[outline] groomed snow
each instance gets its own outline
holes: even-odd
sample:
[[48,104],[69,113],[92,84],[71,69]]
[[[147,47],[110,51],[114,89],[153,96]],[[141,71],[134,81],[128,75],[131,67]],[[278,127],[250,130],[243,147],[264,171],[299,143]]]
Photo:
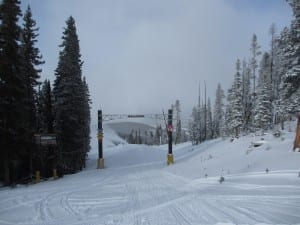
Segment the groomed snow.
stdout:
[[[160,146],[152,147],[141,145],[129,145],[116,136],[114,132],[105,126],[104,131],[104,155],[106,168],[102,170],[96,170],[97,152],[97,143],[94,139],[93,148],[89,155],[88,165],[87,169],[77,174],[65,176],[61,179],[42,182],[38,184],[13,188],[0,188],[0,224],[45,225],[115,225],[119,224],[130,225],[169,225],[228,224],[300,224],[300,179],[298,175],[300,171],[300,153],[292,151],[294,132],[285,132],[277,139],[271,133],[264,136],[245,136],[230,142],[229,139],[208,141],[198,146],[193,146],[189,143],[180,144],[174,147],[174,153],[175,165],[166,166],[167,146]],[[258,147],[253,147],[252,142],[263,141],[262,145]],[[219,183],[220,176],[225,178],[225,182]]]

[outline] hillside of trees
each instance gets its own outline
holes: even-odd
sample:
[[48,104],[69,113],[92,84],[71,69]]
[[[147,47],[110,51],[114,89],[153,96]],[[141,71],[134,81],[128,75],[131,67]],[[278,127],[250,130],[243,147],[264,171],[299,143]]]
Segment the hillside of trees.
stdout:
[[264,132],[271,129],[284,129],[284,122],[289,120],[300,112],[300,24],[300,2],[297,0],[287,0],[293,11],[293,19],[289,27],[285,27],[278,35],[276,31],[276,25],[272,24],[269,31],[270,37],[270,50],[267,52],[261,52],[257,36],[254,33],[249,48],[250,50],[248,60],[244,59],[237,59],[235,64],[236,72],[233,76],[233,81],[231,87],[227,90],[226,95],[220,84],[218,84],[213,111],[211,107],[210,99],[205,96],[204,101],[199,97],[198,105],[193,108],[191,118],[189,122],[189,135],[190,139],[194,144],[198,144],[206,140],[226,136],[238,137],[242,134],[246,134],[252,132]]
[[[40,171],[42,177],[51,176],[52,169],[56,168],[59,175],[77,172],[85,167],[85,162],[90,146],[90,99],[88,87],[85,78],[82,74],[82,64],[79,43],[74,19],[70,16],[66,22],[60,47],[58,64],[55,72],[56,78],[52,87],[49,80],[40,81],[41,70],[40,66],[44,63],[42,55],[37,47],[38,28],[32,14],[30,5],[22,17],[19,0],[2,0],[0,7],[0,108],[0,180],[6,185],[11,185],[17,183],[29,182],[35,177],[35,171]],[[54,136],[56,140],[50,145],[42,145],[37,142],[42,135]]]

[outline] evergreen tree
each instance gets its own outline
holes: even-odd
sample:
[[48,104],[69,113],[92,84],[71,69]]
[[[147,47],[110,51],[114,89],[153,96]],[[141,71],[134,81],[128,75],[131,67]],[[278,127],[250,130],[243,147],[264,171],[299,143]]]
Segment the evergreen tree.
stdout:
[[286,120],[288,112],[288,92],[290,84],[285,83],[285,78],[290,64],[291,64],[292,60],[289,56],[292,48],[292,42],[289,28],[285,27],[278,37],[275,42],[274,68],[273,75],[274,79],[274,97],[275,101],[273,105],[274,109],[275,124],[281,123],[281,128],[284,129],[284,121]]
[[135,140],[134,139],[134,130],[132,129],[128,137],[128,143],[130,144],[134,144]]
[[258,67],[257,57],[262,53],[259,51],[260,47],[257,42],[257,38],[256,34],[253,34],[251,44],[250,50],[251,54],[250,65],[252,73],[253,85],[253,98],[252,103],[253,101],[253,105],[255,108],[256,94],[256,70]]
[[288,1],[292,8],[294,17],[294,20],[292,20],[290,30],[290,45],[286,51],[285,57],[289,59],[288,70],[286,75],[283,81],[287,84],[288,90],[285,97],[291,100],[287,102],[289,102],[288,109],[289,112],[299,111],[300,109],[299,104],[300,98],[298,94],[300,86],[300,2],[297,0],[288,0]]
[[39,29],[35,27],[37,23],[33,19],[31,10],[29,5],[23,18],[24,22],[22,32],[21,52],[23,60],[22,72],[25,77],[26,81],[27,97],[26,95],[27,100],[27,104],[26,104],[28,108],[27,113],[28,117],[29,127],[34,133],[36,129],[36,106],[35,108],[37,98],[36,93],[36,87],[39,83],[38,80],[40,77],[39,73],[41,72],[41,69],[35,68],[45,62],[41,61],[42,57],[39,50],[35,45],[38,34],[36,33]]
[[206,140],[209,140],[213,138],[214,136],[213,123],[212,116],[211,103],[210,98],[208,98],[207,103],[207,108],[206,112],[207,114],[206,119],[207,135]]
[[198,129],[199,143],[200,143],[206,140],[207,136],[207,107],[205,103],[202,103],[202,104],[198,110],[198,118],[199,122],[198,125]]
[[202,123],[204,125],[203,130],[203,136],[204,134],[203,140],[207,140],[207,104],[206,89],[206,83],[204,80],[204,89],[205,87],[204,96],[204,100],[203,115],[203,119],[204,119]]
[[269,32],[271,36],[271,40],[270,45],[271,46],[270,53],[270,76],[272,92],[272,102],[275,97],[275,87],[274,70],[274,61],[276,38],[276,27],[275,23],[272,23],[270,27],[270,28]]
[[219,137],[221,136],[223,131],[224,131],[224,99],[225,97],[224,92],[221,87],[220,83],[219,82],[217,88],[216,93],[215,102],[213,114],[213,136],[214,138]]
[[287,27],[285,27],[280,34],[278,38],[276,38],[275,45],[275,55],[274,60],[275,65],[274,67],[275,71],[273,71],[278,73],[278,87],[280,82],[285,80],[284,78],[288,71],[288,69],[292,63],[293,59],[291,56],[291,53],[293,48],[292,44],[291,30]]
[[24,22],[23,25],[20,51],[22,56],[22,73],[25,79],[26,90],[25,99],[25,105],[26,107],[23,113],[25,117],[26,129],[26,135],[28,138],[28,146],[26,150],[29,158],[30,174],[33,174],[32,167],[32,160],[35,154],[37,156],[37,150],[32,138],[34,134],[37,130],[36,106],[37,102],[37,98],[36,87],[39,83],[38,80],[40,77],[39,73],[42,71],[36,67],[44,63],[40,54],[39,49],[35,46],[37,35],[38,28],[35,27],[36,23],[33,19],[31,10],[29,6],[28,6],[23,19]]
[[83,112],[84,110],[84,117],[83,115],[84,120],[81,122],[83,122],[84,132],[84,140],[85,138],[84,150],[86,153],[86,158],[87,156],[87,152],[89,152],[90,148],[90,124],[91,120],[90,111],[91,109],[90,104],[92,103],[90,97],[88,84],[87,83],[85,77],[83,77],[84,96],[85,98],[83,104],[84,102]]
[[175,134],[175,138],[174,143],[175,141],[175,145],[179,143],[180,143],[181,137],[181,131],[182,133],[181,127],[181,123],[180,114],[181,110],[180,101],[178,100],[177,99],[173,108],[173,112],[175,112],[175,119],[176,125],[175,132],[176,130]]
[[192,111],[191,119],[190,119],[188,128],[189,132],[189,137],[193,145],[201,143],[200,142],[200,137],[199,120],[199,111],[197,107],[194,107]]
[[232,107],[232,102],[234,98],[233,89],[233,87],[232,87],[227,90],[227,101],[225,113],[225,125],[226,135],[232,135],[232,126],[233,116],[232,111],[233,111]]
[[243,60],[242,67],[242,99],[243,117],[242,115],[243,121],[243,130],[247,132],[250,130],[251,126],[251,118],[253,109],[251,108],[253,107],[251,99],[251,78],[250,80],[251,75],[251,71],[245,60]]
[[83,168],[85,163],[87,147],[86,132],[86,121],[89,121],[86,117],[86,98],[87,94],[82,79],[82,64],[79,45],[74,18],[70,16],[66,22],[66,27],[63,33],[61,48],[58,65],[55,73],[56,77],[53,92],[54,96],[55,130],[57,135],[59,152],[59,166],[63,173],[73,173]]
[[269,54],[268,53],[264,53],[260,66],[258,91],[257,102],[255,109],[255,127],[264,131],[271,128],[272,120],[272,106],[271,101],[272,97],[271,72],[271,59]]
[[154,139],[154,143],[155,145],[159,145],[161,144],[162,136],[162,130],[161,126],[157,126],[155,130]]
[[237,71],[235,75],[233,84],[231,90],[230,88],[228,94],[228,98],[227,117],[227,125],[231,132],[234,132],[235,137],[239,137],[240,129],[243,123],[242,114],[243,110],[242,107],[242,87],[241,72],[240,74],[241,69],[240,64],[240,60],[238,59],[236,63],[236,69]]
[[22,156],[25,152],[27,140],[26,124],[24,124],[26,120],[24,113],[25,109],[25,97],[27,93],[25,83],[25,79],[22,73],[22,58],[20,54],[20,45],[21,29],[18,23],[19,17],[21,16],[20,5],[20,1],[16,0],[2,0],[0,7],[0,89],[0,140],[0,170],[6,184],[10,184],[11,181],[16,179],[15,173],[16,163]]
[[289,117],[289,113],[293,113],[300,110],[299,104],[300,100],[299,94],[300,80],[300,23],[300,5],[299,1],[295,0],[288,0],[288,2],[291,6],[293,11],[294,19],[292,20],[290,28],[284,28],[280,35],[276,40],[275,50],[276,50],[275,60],[274,71],[277,76],[277,83],[276,88],[278,99],[275,106],[276,108],[275,114],[276,122],[281,121],[281,129],[284,129],[284,121]]
[[38,107],[37,114],[38,116],[37,129],[39,133],[52,133],[54,132],[53,123],[54,119],[53,112],[53,106],[52,99],[53,99],[50,81],[49,80],[45,80],[43,84],[41,89],[38,94],[38,100],[37,109]]

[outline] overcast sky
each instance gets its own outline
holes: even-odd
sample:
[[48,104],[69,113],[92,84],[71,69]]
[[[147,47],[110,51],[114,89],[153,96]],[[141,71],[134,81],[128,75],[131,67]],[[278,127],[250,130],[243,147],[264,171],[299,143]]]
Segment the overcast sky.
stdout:
[[39,30],[38,46],[46,62],[42,67],[42,80],[47,79],[54,80],[54,73],[58,60],[59,47],[66,19],[71,15],[75,18],[80,44],[83,63],[83,74],[86,78],[89,86],[93,103],[92,115],[95,119],[97,109],[102,108],[104,113],[161,113],[162,109],[167,110],[176,99],[180,100],[184,115],[190,115],[193,106],[197,103],[198,87],[199,81],[203,92],[204,80],[207,84],[208,94],[213,102],[218,81],[226,91],[233,79],[235,71],[235,63],[237,58],[248,60],[250,44],[253,33],[257,34],[259,43],[263,50],[268,50],[270,39],[268,32],[270,25],[274,22],[277,26],[278,31],[289,25],[292,17],[290,8],[285,0],[42,0],[21,0],[23,13],[28,4],[30,5]]

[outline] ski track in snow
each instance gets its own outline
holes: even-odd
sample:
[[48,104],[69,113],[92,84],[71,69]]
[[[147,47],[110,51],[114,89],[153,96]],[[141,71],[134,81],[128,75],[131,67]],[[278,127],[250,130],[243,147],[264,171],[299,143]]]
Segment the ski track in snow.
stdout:
[[[241,173],[227,175],[224,183],[219,184],[218,177],[201,178],[187,177],[180,175],[177,168],[176,173],[172,173],[172,167],[166,166],[155,158],[153,161],[127,165],[123,164],[119,167],[109,167],[104,170],[89,169],[74,175],[66,176],[62,179],[45,182],[27,187],[23,186],[13,189],[6,188],[0,189],[0,225],[22,224],[27,225],[117,225],[125,224],[140,225],[186,225],[226,223],[231,224],[300,224],[300,180],[297,176],[298,170],[285,170],[271,171],[267,174],[262,172]],[[189,146],[185,148],[186,152],[174,160],[178,164],[186,163],[194,157],[220,142],[210,142],[198,151]],[[144,146],[134,147],[134,151],[138,151]],[[113,160],[113,153],[108,159]]]
[[[199,190],[192,184],[193,191],[189,192],[190,187],[182,177],[171,176],[169,172],[151,170],[147,171],[133,171],[131,167],[127,176],[125,171],[120,175],[114,174],[111,179],[101,176],[102,182],[97,185],[86,185],[82,187],[78,184],[71,187],[66,186],[65,190],[46,190],[42,195],[33,187],[28,187],[23,190],[26,194],[13,196],[0,200],[2,207],[6,204],[7,208],[1,207],[0,212],[1,217],[0,224],[26,224],[30,225],[63,224],[132,224],[136,225],[145,224],[176,224],[180,225],[199,224],[215,224],[219,222],[238,224],[255,224],[259,223],[274,224],[297,224],[300,220],[300,194],[299,187],[295,187],[294,191],[288,191],[282,195],[274,195],[266,193],[270,186],[254,185],[239,189],[239,185],[233,182],[226,183],[224,195],[220,189],[222,184],[217,184],[217,177],[214,185],[210,185],[212,189],[203,189],[205,183],[199,186]],[[27,209],[32,215],[26,220],[14,220],[13,216],[9,219],[4,219],[10,213]],[[236,190],[236,192],[227,194],[228,189]],[[14,190],[5,193],[14,195]],[[276,192],[276,186],[271,186]],[[280,185],[278,189],[284,188]]]

